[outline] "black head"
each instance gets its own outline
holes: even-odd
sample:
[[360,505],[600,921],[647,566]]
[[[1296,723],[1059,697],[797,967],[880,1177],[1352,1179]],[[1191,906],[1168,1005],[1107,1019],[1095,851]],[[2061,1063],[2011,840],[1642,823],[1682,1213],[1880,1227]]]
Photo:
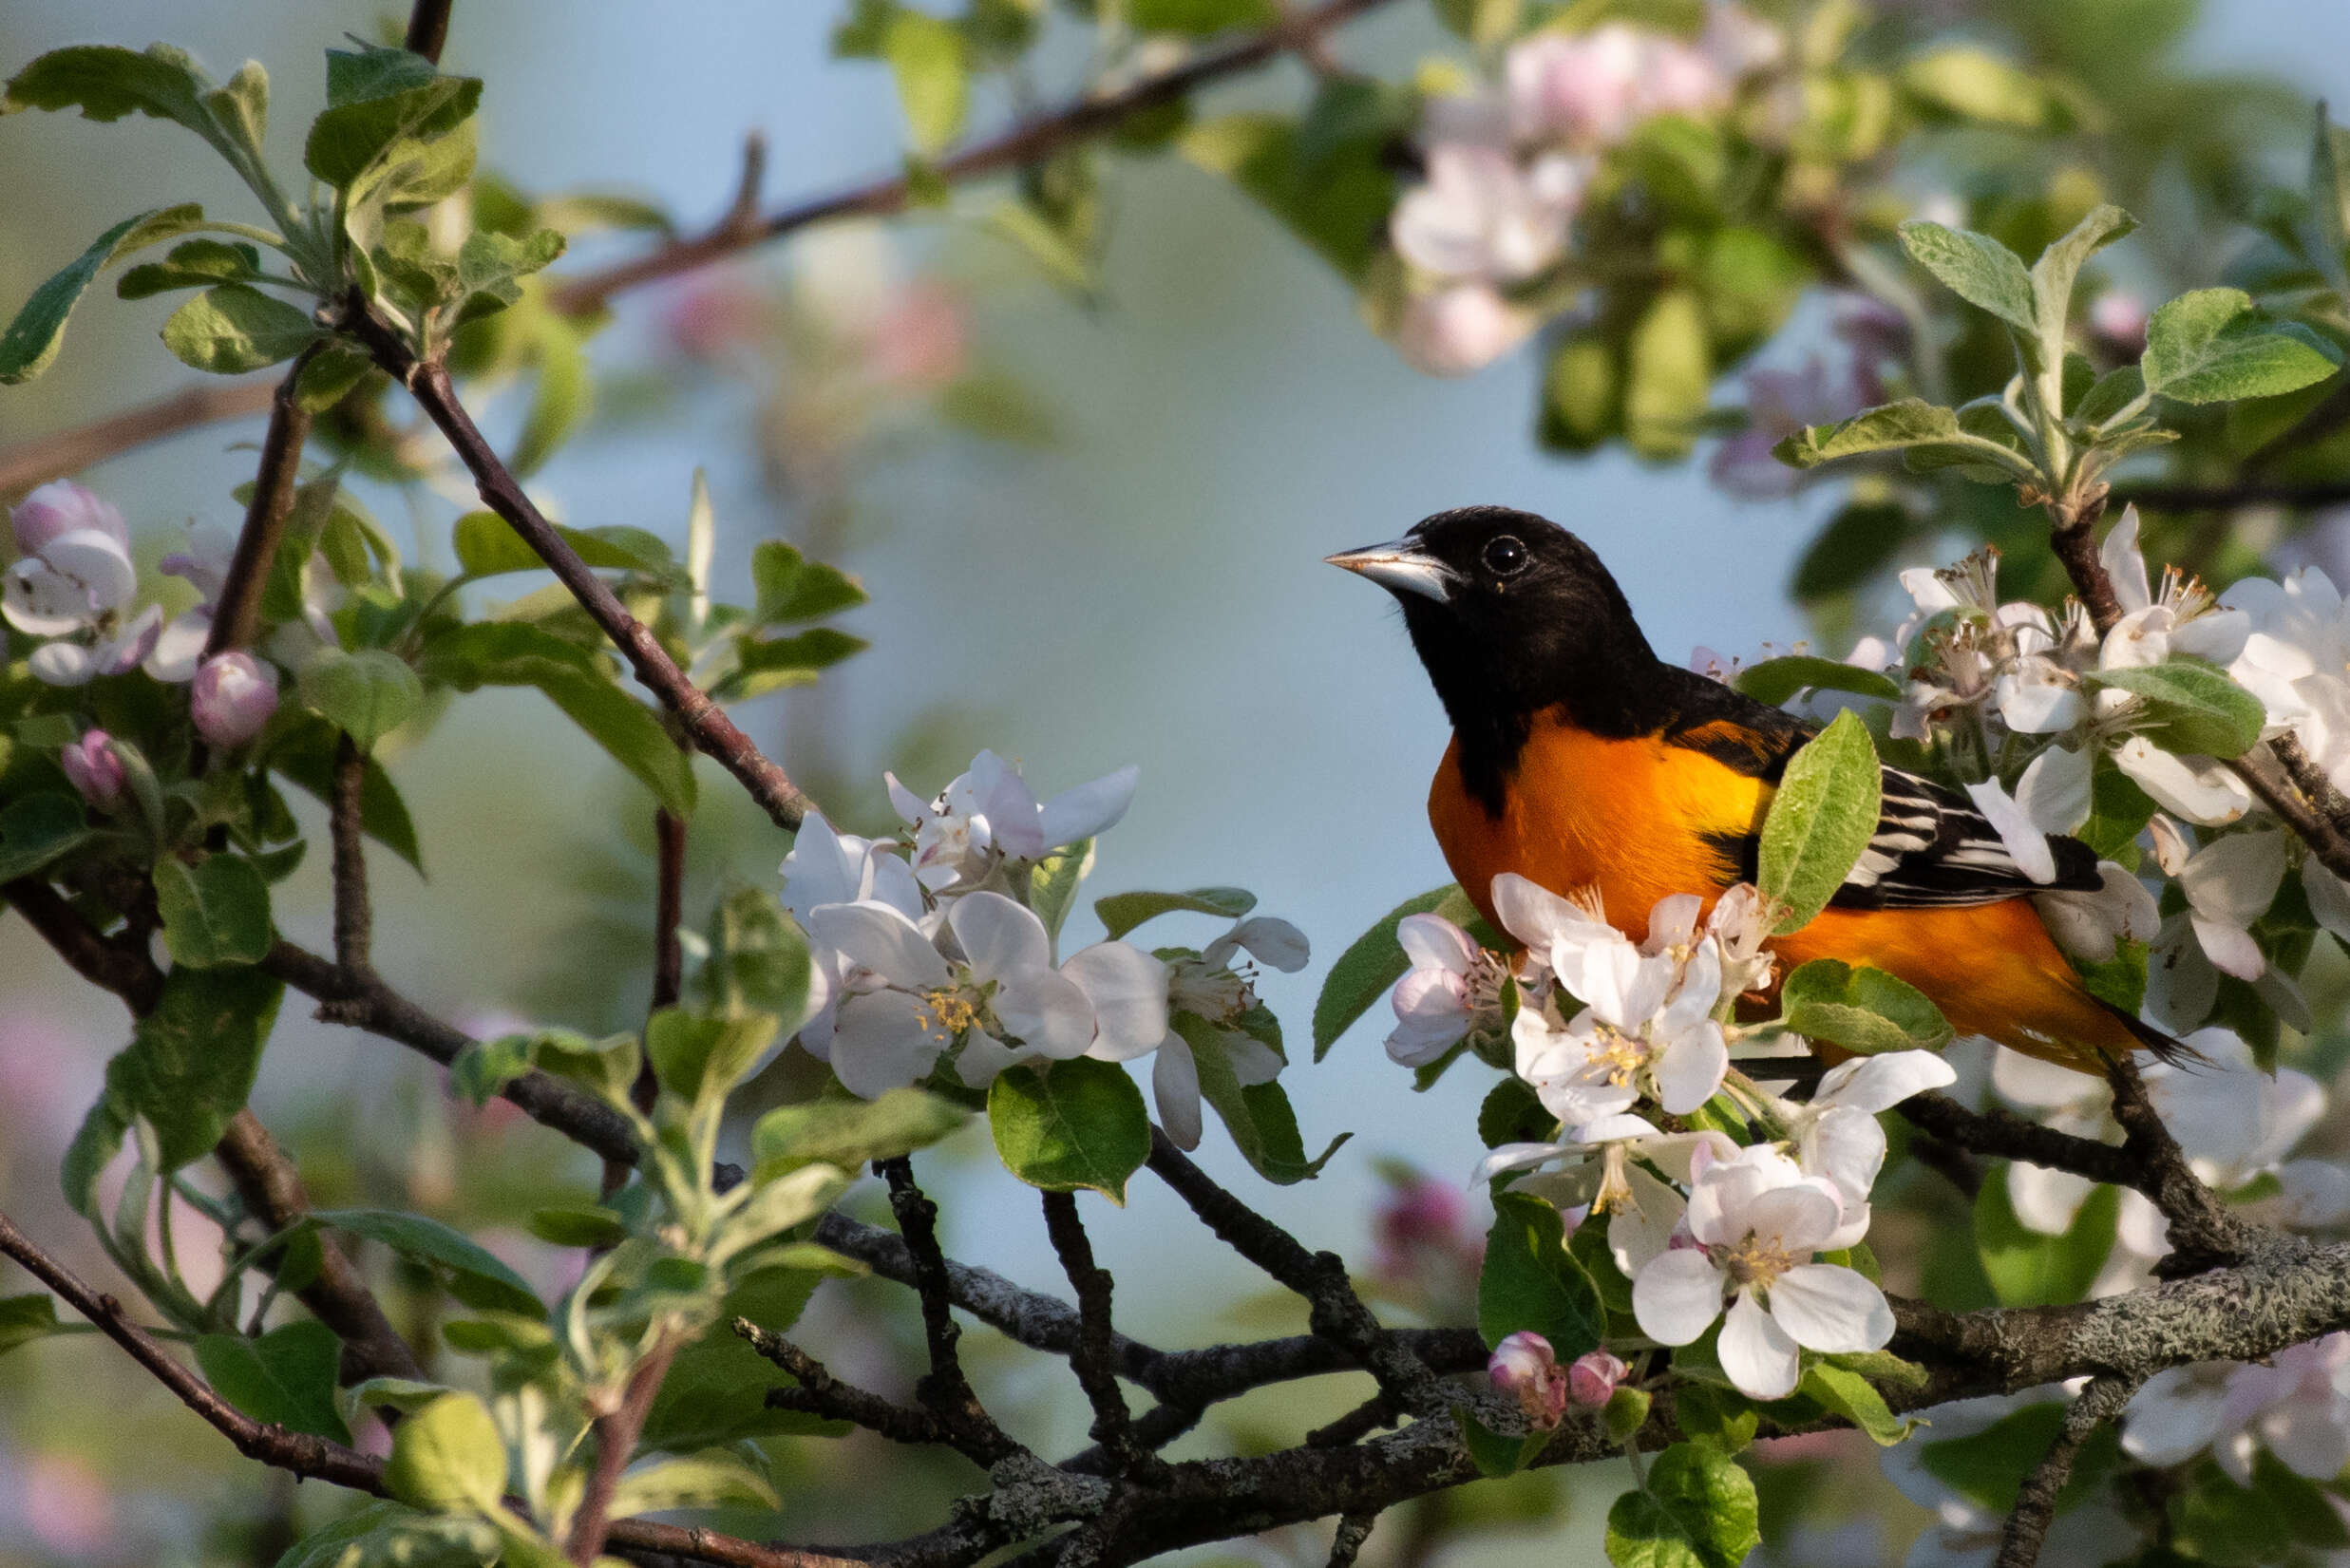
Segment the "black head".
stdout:
[[1435,514],[1392,543],[1328,557],[1328,560],[1386,587],[1401,604],[1409,633],[1469,753],[1495,747],[1506,770],[1534,713],[1562,707],[1578,726],[1603,733],[1632,735],[1651,727],[1661,692],[1656,675],[1658,664],[1617,583],[1588,546],[1564,529],[1536,515],[1502,507],[1477,505]]

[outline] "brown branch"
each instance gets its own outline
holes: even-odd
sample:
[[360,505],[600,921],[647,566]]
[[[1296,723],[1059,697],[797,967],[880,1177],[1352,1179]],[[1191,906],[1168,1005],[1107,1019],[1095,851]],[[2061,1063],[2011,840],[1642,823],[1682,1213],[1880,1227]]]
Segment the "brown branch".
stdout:
[[151,1011],[160,997],[163,976],[142,947],[112,940],[94,930],[47,881],[34,875],[0,885],[0,893],[69,967],[88,982],[122,998],[137,1016]]
[[406,29],[404,47],[437,65],[444,49],[451,16],[452,0],[416,0]]
[[1976,1112],[1937,1090],[1914,1095],[1894,1108],[1918,1130],[1965,1151],[2023,1162],[2049,1169],[2070,1172],[2102,1183],[2136,1187],[2145,1180],[2145,1173],[2126,1148],[2063,1132],[1999,1108]]
[[380,367],[409,389],[472,475],[483,501],[516,530],[620,651],[639,679],[674,716],[697,747],[726,766],[780,826],[794,830],[813,803],[707,694],[693,685],[650,629],[632,615],[614,592],[557,533],[481,433],[460,402],[444,366],[416,358],[406,340],[356,295],[347,303],[340,324],[365,346]]
[[371,975],[371,916],[362,822],[367,758],[348,733],[337,733],[332,765],[329,822],[332,852],[332,928],[337,965],[353,975]]
[[[1030,165],[1057,151],[1116,128],[1143,113],[1178,101],[1201,87],[1317,43],[1321,35],[1387,0],[1327,0],[1320,6],[1292,14],[1250,37],[1112,94],[1084,99],[944,158],[924,172],[923,184],[957,183]],[[702,235],[673,240],[641,257],[570,280],[555,289],[551,300],[556,310],[578,315],[603,309],[613,294],[659,279],[677,275],[816,223],[844,217],[890,215],[904,210],[912,200],[913,179],[898,175],[789,206],[747,225],[732,212]]]
[[1155,1126],[1148,1166],[1173,1188],[1220,1239],[1309,1303],[1309,1324],[1313,1331],[1353,1355],[1400,1407],[1425,1417],[1444,1414],[1453,1403],[1428,1366],[1385,1330],[1355,1294],[1341,1260],[1334,1253],[1309,1253],[1300,1243],[1213,1181]]
[[[319,1002],[318,1017],[403,1044],[445,1067],[453,1064],[461,1052],[475,1043],[470,1036],[429,1015],[372,973],[355,974],[298,946],[280,940],[257,967]],[[606,1159],[634,1163],[638,1154],[634,1134],[618,1113],[560,1080],[535,1069],[507,1082],[498,1092],[533,1119]]]
[[261,602],[293,505],[302,452],[313,420],[296,396],[298,381],[321,344],[314,342],[295,356],[273,397],[252,498],[214,613],[203,653],[206,658],[251,644],[258,628]]
[[249,418],[271,408],[275,384],[265,379],[226,383],[211,378],[155,401],[93,422],[0,449],[0,501],[9,500],[41,483],[73,474],[121,453],[203,425]]
[[682,992],[683,954],[679,933],[683,920],[683,882],[686,869],[687,822],[665,809],[656,809],[654,820],[656,846],[656,894],[654,974],[651,1006],[654,1011],[677,1005]]
[[2144,1379],[2128,1375],[2096,1377],[2067,1408],[2059,1433],[2019,1486],[2017,1503],[2004,1524],[1992,1568],[2035,1568],[2055,1515],[2057,1499],[2069,1480],[2080,1448],[2098,1428],[2117,1418]]
[[1095,1414],[1090,1434],[1123,1471],[1142,1478],[1156,1474],[1155,1455],[1136,1441],[1130,1413],[1117,1381],[1112,1313],[1112,1275],[1097,1265],[1071,1192],[1047,1191],[1041,1196],[1048,1232],[1077,1297],[1081,1331],[1070,1363]]
[[1352,1568],[1375,1524],[1377,1515],[1373,1513],[1341,1515],[1327,1561],[1327,1568]]
[[2108,1077],[2113,1088],[2113,1114],[2125,1131],[2125,1150],[2145,1177],[2137,1184],[2168,1220],[2174,1256],[2164,1260],[2167,1271],[2191,1272],[2239,1260],[2254,1250],[2255,1230],[2231,1213],[2192,1170],[2189,1161],[2149,1098],[2134,1062],[2125,1057],[2108,1064]]
[[948,1268],[937,1236],[937,1207],[914,1181],[909,1158],[876,1161],[874,1169],[888,1184],[892,1209],[914,1264],[916,1289],[920,1301],[930,1370],[916,1385],[917,1399],[976,1450],[989,1454],[988,1464],[1027,1451],[1006,1435],[983,1407],[960,1366],[957,1348],[960,1331],[952,1318]]
[[597,1453],[566,1545],[568,1559],[581,1568],[593,1568],[608,1537],[610,1503],[677,1348],[673,1340],[660,1344],[635,1366],[616,1407],[595,1415],[593,1426]]
[[985,1449],[976,1450],[964,1444],[957,1431],[934,1412],[903,1406],[837,1378],[821,1361],[784,1336],[737,1316],[730,1327],[762,1356],[794,1378],[798,1386],[769,1389],[765,1401],[769,1407],[811,1414],[823,1419],[843,1421],[867,1429],[894,1442],[911,1445],[937,1445],[956,1448],[983,1466],[993,1463]]

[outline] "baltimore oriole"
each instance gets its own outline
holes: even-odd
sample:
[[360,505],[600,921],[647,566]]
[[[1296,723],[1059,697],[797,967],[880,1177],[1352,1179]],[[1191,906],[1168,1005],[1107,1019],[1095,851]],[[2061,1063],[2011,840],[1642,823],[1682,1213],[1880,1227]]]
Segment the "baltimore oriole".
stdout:
[[[1596,887],[1609,921],[1639,940],[1656,901],[1674,893],[1715,895],[1754,875],[1761,824],[1788,760],[1814,732],[1812,725],[1656,656],[1617,583],[1585,543],[1549,520],[1509,508],[1475,506],[1432,515],[1396,541],[1327,557],[1390,590],[1454,729],[1428,802],[1435,836],[1465,894],[1492,921],[1491,881],[1510,871],[1562,895]],[[1827,909],[1801,930],[1773,943],[1786,967],[1827,957],[1886,970],[1930,996],[1956,1029],[2088,1073],[2140,1048],[2170,1057],[2188,1048],[2092,995],[2050,936],[2029,896],[2100,886],[2096,855],[2078,840],[2053,836],[2056,878],[2034,883],[1963,793],[1887,765],[1876,836]]]

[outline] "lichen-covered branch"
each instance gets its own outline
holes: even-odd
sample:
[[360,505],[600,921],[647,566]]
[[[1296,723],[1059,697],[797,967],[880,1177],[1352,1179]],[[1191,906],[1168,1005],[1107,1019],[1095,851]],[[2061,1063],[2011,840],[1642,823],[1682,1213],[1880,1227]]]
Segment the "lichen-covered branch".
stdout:
[[2056,1509],[2057,1499],[2071,1476],[2081,1446],[2098,1429],[2117,1417],[2144,1379],[2131,1375],[2110,1375],[2094,1378],[2067,1409],[2057,1436],[2019,1486],[2017,1502],[2003,1527],[1992,1568],[2033,1568],[2038,1559]]

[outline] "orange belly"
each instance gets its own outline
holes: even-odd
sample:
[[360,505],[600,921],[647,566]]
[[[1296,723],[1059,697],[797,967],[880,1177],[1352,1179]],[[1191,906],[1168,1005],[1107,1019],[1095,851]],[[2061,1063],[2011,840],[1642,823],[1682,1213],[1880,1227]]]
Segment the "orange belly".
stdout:
[[[1498,817],[1469,792],[1459,772],[1457,741],[1437,771],[1430,798],[1431,823],[1449,863],[1470,900],[1492,921],[1491,882],[1510,871],[1561,894],[1596,888],[1611,923],[1639,940],[1655,902],[1673,894],[1696,893],[1711,900],[1738,878],[1737,864],[1706,839],[1757,831],[1772,788],[1697,751],[1655,739],[1609,740],[1538,719]],[[1980,1033],[2027,1054],[2095,1073],[2103,1056],[2128,1054],[2137,1043],[2117,1017],[2086,992],[2028,900],[2020,898],[1960,909],[1827,910],[1802,930],[1772,944],[1784,970],[1824,956],[1887,971],[1929,995],[1960,1033]]]

